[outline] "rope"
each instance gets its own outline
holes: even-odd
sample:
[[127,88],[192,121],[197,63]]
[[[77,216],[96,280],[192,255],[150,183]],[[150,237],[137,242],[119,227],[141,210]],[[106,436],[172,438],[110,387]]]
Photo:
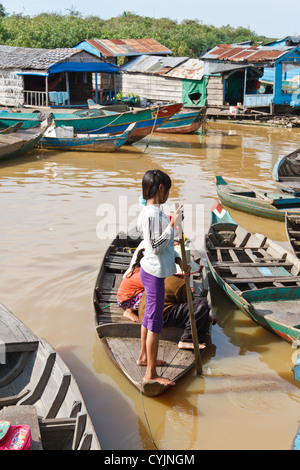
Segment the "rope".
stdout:
[[149,432],[150,436],[151,439],[153,444],[157,450],[159,450],[156,444],[152,435],[151,429],[150,426],[145,409],[143,400],[142,387],[142,381],[141,384],[140,389],[141,399],[142,405],[145,418]]
[[156,123],[158,115],[160,108],[158,105],[156,116],[153,124],[152,131],[151,131],[149,139],[143,151],[139,157],[137,158],[141,158],[147,149],[150,143],[152,136]]

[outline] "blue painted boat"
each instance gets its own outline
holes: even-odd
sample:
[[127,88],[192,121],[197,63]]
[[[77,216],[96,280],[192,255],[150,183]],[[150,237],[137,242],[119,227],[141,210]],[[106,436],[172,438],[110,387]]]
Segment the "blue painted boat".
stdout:
[[9,127],[13,126],[21,122],[22,124],[22,129],[29,129],[41,124],[47,117],[49,115],[41,112],[36,113],[34,112],[29,113],[19,112],[9,112],[3,109],[0,113],[0,129],[5,129]]
[[232,301],[249,317],[257,323],[290,343],[299,343],[300,339],[300,260],[280,245],[261,234],[252,234],[236,223],[220,203],[216,202],[212,209],[211,225],[205,238],[205,248],[208,266],[213,277]]
[[228,207],[257,216],[283,221],[285,220],[285,215],[287,211],[293,215],[300,215],[300,198],[271,192],[265,192],[254,189],[249,186],[245,189],[229,184],[220,176],[216,176],[216,189],[218,196],[223,204]]
[[72,151],[105,152],[112,152],[118,149],[125,144],[126,144],[130,136],[134,131],[136,124],[132,122],[122,134],[114,136],[109,134],[74,134],[74,129],[70,128],[56,127],[52,129],[49,129],[39,141],[37,146],[40,148],[52,150]]
[[299,427],[296,435],[293,441],[291,448],[291,450],[300,450],[300,427]]
[[275,183],[278,189],[284,193],[288,193],[295,196],[300,196],[300,148],[280,159],[274,166],[272,175]]
[[189,134],[197,132],[201,126],[205,119],[206,113],[206,108],[204,107],[199,110],[195,111],[188,111],[186,112],[182,111],[174,115],[167,121],[161,125],[155,131],[161,133],[182,134]]
[[56,126],[60,126],[73,127],[75,133],[104,134],[109,134],[116,135],[124,132],[131,123],[136,123],[136,128],[129,138],[127,143],[133,143],[145,137],[155,130],[159,126],[169,119],[182,108],[182,103],[176,103],[167,105],[150,107],[146,108],[118,113],[104,111],[100,109],[92,109],[75,113],[54,113],[53,118]]

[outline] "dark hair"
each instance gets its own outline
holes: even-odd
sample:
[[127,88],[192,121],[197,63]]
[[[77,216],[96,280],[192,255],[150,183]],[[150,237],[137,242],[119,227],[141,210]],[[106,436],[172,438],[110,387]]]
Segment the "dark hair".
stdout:
[[140,262],[144,255],[144,249],[140,249],[137,254],[137,256],[135,262],[132,266],[131,271],[125,276],[128,278],[132,276],[135,270],[139,267],[140,267]]
[[157,192],[161,183],[167,191],[171,188],[171,180],[169,176],[165,173],[160,170],[148,170],[144,175],[142,181],[143,194],[143,198],[146,200],[153,198]]

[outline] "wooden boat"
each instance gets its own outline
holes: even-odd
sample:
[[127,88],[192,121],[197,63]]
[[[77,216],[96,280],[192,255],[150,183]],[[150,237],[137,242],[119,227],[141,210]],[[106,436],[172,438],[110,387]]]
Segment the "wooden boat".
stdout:
[[237,224],[218,201],[212,208],[212,218],[211,225],[205,239],[207,262],[212,275],[232,301],[254,321],[289,342],[300,341],[300,260],[283,247],[261,234],[252,234]]
[[18,130],[22,127],[22,122],[19,122],[11,126],[4,129],[0,129],[0,134],[9,134],[17,131]]
[[300,148],[299,150],[294,151],[280,159],[275,165],[273,169],[273,179],[277,187],[283,192],[292,194],[296,196],[300,194]]
[[300,214],[300,198],[271,192],[264,192],[248,187],[245,189],[229,184],[220,176],[216,176],[216,189],[218,196],[223,204],[234,209],[252,214],[258,216],[277,220],[284,221],[286,212],[289,211],[290,214],[295,215]]
[[69,126],[73,127],[76,134],[82,133],[97,134],[109,134],[116,135],[124,132],[131,123],[136,123],[136,128],[126,143],[131,144],[147,136],[148,135],[182,108],[182,102],[168,105],[151,107],[119,113],[110,112],[99,109],[91,109],[74,113],[54,113],[53,118],[56,126]]
[[[73,376],[63,360],[47,341],[40,339],[4,306],[0,303],[0,420],[9,420],[13,424],[27,424],[31,426],[34,450],[100,450],[100,445],[81,393]],[[20,423],[13,422],[18,417],[24,421]],[[27,416],[29,423],[25,422]]]
[[205,118],[206,114],[206,108],[204,107],[199,111],[188,111],[186,112],[182,111],[174,115],[167,121],[158,127],[155,132],[161,133],[182,134],[189,134],[197,132],[201,126]]
[[134,131],[136,124],[132,122],[123,133],[118,135],[102,134],[75,134],[73,128],[65,128],[61,127],[49,128],[44,135],[38,142],[37,146],[41,148],[53,150],[100,152],[112,152],[126,144],[129,138]]
[[[108,355],[117,367],[142,394],[153,397],[163,394],[169,387],[154,381],[144,381],[145,367],[137,366],[136,362],[140,351],[140,343],[141,325],[124,318],[122,309],[118,306],[116,297],[118,289],[124,273],[128,269],[132,256],[132,252],[138,245],[139,240],[121,233],[113,241],[107,251],[102,262],[95,286],[94,295],[95,320],[97,333]],[[195,366],[194,351],[180,350],[177,345],[182,333],[182,329],[171,327],[165,327],[160,335],[159,358],[166,360],[169,365],[157,369],[159,375],[166,377],[176,382]],[[194,279],[195,296],[206,296],[210,306],[209,288],[205,268],[201,260],[197,258],[197,262],[203,266],[202,270]],[[207,340],[208,345],[210,337],[208,331]]]
[[294,255],[300,258],[300,213],[298,217],[298,215],[293,215],[288,212],[287,211],[285,220],[286,228],[286,233]]
[[12,133],[6,134],[0,134],[0,160],[4,159],[8,159],[18,157],[33,149],[51,124],[52,122],[52,115],[49,115],[42,123],[33,128],[25,129],[21,128]]
[[42,112],[32,112],[28,113],[24,112],[9,112],[3,109],[0,113],[0,128],[5,129],[21,122],[22,129],[29,129],[38,125],[42,123],[46,119],[48,115]]

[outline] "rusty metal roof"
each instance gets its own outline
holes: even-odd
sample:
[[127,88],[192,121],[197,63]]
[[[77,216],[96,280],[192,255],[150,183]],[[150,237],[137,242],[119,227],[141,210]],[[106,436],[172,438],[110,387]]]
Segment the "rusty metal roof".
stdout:
[[278,59],[291,49],[291,47],[270,46],[246,46],[234,44],[232,45],[222,44],[215,47],[203,55],[200,59],[207,60],[227,61],[234,62],[259,62],[274,61]]
[[97,50],[105,57],[131,56],[135,56],[145,54],[157,55],[170,54],[173,52],[167,48],[159,43],[155,40],[151,38],[145,38],[143,39],[86,39],[86,42],[91,45]]
[[120,71],[129,72],[143,73],[165,75],[179,65],[188,60],[188,57],[175,57],[153,56],[143,55],[136,58],[119,67]]
[[196,59],[188,59],[188,60],[172,69],[171,71],[166,74],[169,77],[185,79],[200,80],[202,79],[204,71],[204,64],[202,60]]

